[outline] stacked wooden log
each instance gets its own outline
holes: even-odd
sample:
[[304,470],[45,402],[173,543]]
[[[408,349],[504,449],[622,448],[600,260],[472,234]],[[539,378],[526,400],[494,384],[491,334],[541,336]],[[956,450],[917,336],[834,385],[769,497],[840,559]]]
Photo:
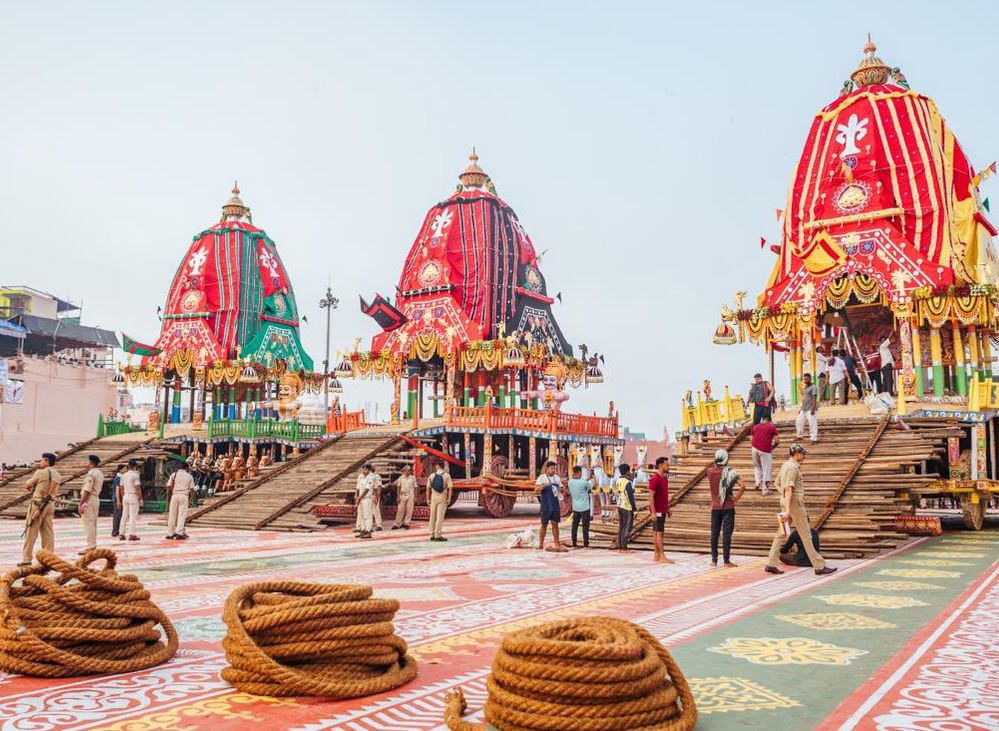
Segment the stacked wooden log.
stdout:
[[329,492],[338,488],[353,492],[356,476],[363,463],[379,461],[379,456],[398,447],[401,441],[398,432],[356,432],[323,444],[297,458],[281,464],[259,478],[191,513],[187,522],[199,526],[257,530],[265,528],[277,530],[312,531],[322,529],[322,522],[309,511],[317,501],[326,502]]
[[[160,454],[159,450],[152,447],[149,440],[135,441],[112,436],[87,441],[58,455],[55,467],[62,479],[58,493],[61,498],[75,499],[82,487],[83,479],[90,468],[88,458],[92,453],[101,458],[101,467],[106,479],[111,479],[118,464],[133,459],[143,459]],[[25,485],[34,471],[33,467],[0,484],[0,517],[18,519],[25,517],[30,495],[25,489]]]
[[[952,422],[928,419],[911,419],[909,431],[875,417],[821,422],[819,443],[804,442],[810,453],[802,467],[806,503],[813,526],[819,524],[822,552],[829,557],[859,557],[896,546],[906,536],[880,527],[899,514],[913,510],[904,492],[937,478],[933,465],[945,457],[947,437],[961,435],[961,428]],[[716,449],[732,442],[732,437],[712,436],[697,446],[671,470],[671,494],[681,494],[667,523],[665,538],[667,550],[708,552],[710,535],[710,488],[703,469],[712,462]],[[749,433],[741,435],[730,448],[730,464],[741,475],[747,490],[736,510],[736,528],[733,538],[733,550],[739,554],[766,555],[776,529],[780,503],[775,491],[766,496],[755,489]],[[794,424],[786,422],[777,424],[782,442],[774,451],[774,479],[788,456],[788,448],[794,441]],[[600,537],[597,545],[616,545],[615,509],[611,508],[608,522],[595,522],[593,528]],[[632,538],[633,547],[650,548],[652,541],[651,525],[643,525]],[[649,494],[640,489],[640,508],[645,511]]]

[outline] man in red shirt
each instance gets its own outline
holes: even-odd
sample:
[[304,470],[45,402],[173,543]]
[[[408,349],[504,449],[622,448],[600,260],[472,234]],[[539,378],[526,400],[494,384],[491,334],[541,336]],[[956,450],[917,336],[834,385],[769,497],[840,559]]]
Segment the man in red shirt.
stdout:
[[762,494],[767,495],[770,491],[772,480],[773,449],[779,442],[779,434],[777,428],[772,424],[771,417],[765,414],[761,417],[761,421],[753,426],[751,432],[751,451],[754,468],[755,488],[762,489]]
[[669,462],[667,456],[658,457],[655,463],[655,470],[649,482],[650,497],[649,507],[654,527],[654,562],[673,563],[664,553],[664,538],[665,518],[670,514],[669,503],[669,489],[668,472]]

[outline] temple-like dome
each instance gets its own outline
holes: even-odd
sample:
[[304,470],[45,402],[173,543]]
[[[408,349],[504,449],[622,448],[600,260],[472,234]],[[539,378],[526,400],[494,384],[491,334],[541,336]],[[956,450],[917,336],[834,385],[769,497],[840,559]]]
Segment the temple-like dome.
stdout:
[[551,353],[571,355],[572,349],[562,334],[550,309],[555,299],[549,296],[535,248],[513,210],[497,196],[487,173],[479,166],[477,154],[473,150],[469,164],[459,176],[460,188],[449,198],[431,207],[405,260],[394,305],[379,297],[364,309],[387,331],[376,337],[371,350],[380,351],[389,341],[390,331],[406,339],[433,319],[448,336],[448,348],[476,340],[490,340],[507,335],[519,335],[528,343],[545,345]]
[[996,282],[999,271],[992,237],[995,233],[978,196],[978,176],[931,98],[910,90],[903,74],[874,55],[877,49],[869,39],[863,59],[841,96],[816,114],[792,179],[783,217],[783,238],[778,260],[759,303],[773,311],[790,302],[808,307],[820,301],[831,284],[846,276],[864,275],[891,302],[905,302],[916,288]]
[[160,351],[146,359],[162,370],[187,371],[189,366],[201,367],[238,358],[267,365],[283,360],[290,369],[312,370],[313,362],[301,345],[299,334],[299,316],[292,286],[273,240],[251,223],[249,208],[240,200],[238,187],[234,185],[232,196],[223,207],[220,222],[196,235],[188,248],[172,281],[163,310],[161,334],[150,351]]

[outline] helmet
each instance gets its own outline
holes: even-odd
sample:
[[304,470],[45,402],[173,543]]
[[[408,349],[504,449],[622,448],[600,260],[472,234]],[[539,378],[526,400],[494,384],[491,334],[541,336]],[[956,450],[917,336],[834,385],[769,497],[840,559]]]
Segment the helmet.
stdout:
[[724,449],[718,449],[715,454],[714,459],[714,463],[720,465],[724,465],[728,463],[729,457],[728,452]]

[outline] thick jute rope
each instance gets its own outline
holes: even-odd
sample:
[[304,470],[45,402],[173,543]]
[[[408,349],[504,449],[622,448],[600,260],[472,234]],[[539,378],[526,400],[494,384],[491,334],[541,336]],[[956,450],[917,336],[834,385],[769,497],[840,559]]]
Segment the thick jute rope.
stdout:
[[228,628],[223,644],[230,666],[222,670],[222,677],[243,692],[268,696],[308,695],[342,699],[371,695],[401,686],[416,677],[417,663],[407,652],[406,642],[394,634],[392,620],[399,607],[399,601],[372,598],[372,588],[367,586],[317,584],[303,582],[280,581],[249,584],[234,591],[225,602],[222,617]]
[[[697,708],[685,677],[665,647],[642,627],[616,618],[594,617],[552,622],[506,635],[495,657],[487,684],[488,696],[484,711],[486,721],[500,731],[687,731],[697,724]],[[460,688],[448,694],[444,718],[450,731],[481,731],[485,726],[464,721],[467,704]]]
[[[0,576],[0,668],[6,672],[45,677],[64,677],[95,674],[133,672],[165,662],[175,654],[178,646],[178,633],[165,615],[150,599],[150,595],[135,576],[115,572],[116,554],[110,549],[92,549],[73,564],[48,551],[38,550],[34,565],[19,568]],[[90,565],[102,559],[104,567],[98,570]]]

